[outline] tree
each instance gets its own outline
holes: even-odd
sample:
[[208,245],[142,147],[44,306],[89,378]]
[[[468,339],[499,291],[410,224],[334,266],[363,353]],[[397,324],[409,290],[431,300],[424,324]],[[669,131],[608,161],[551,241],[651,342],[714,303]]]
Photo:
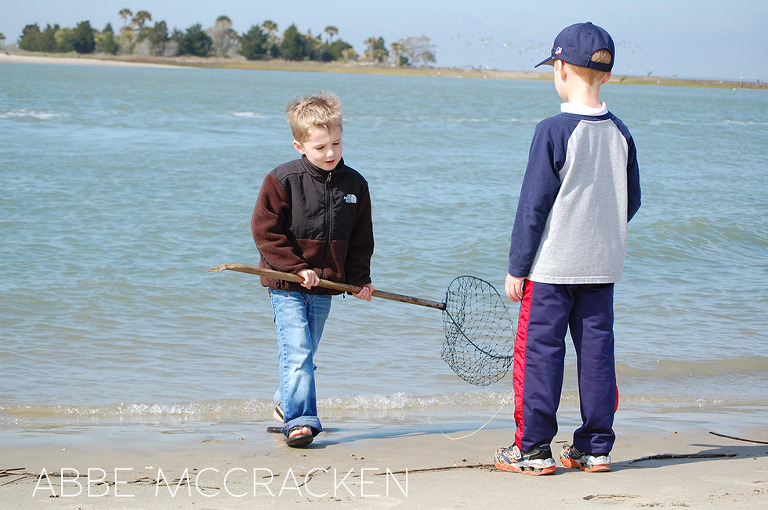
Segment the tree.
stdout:
[[307,33],[302,36],[304,44],[304,57],[316,61],[328,61],[332,59],[327,53],[327,44],[322,43],[321,35],[314,36],[309,29]]
[[212,44],[212,40],[203,30],[201,24],[198,23],[188,28],[179,42],[179,55],[185,55],[185,54],[203,57],[207,56],[210,52]]
[[123,26],[126,26],[127,22],[128,19],[132,19],[133,18],[133,14],[131,10],[127,8],[126,8],[119,10],[119,16],[123,21]]
[[386,49],[383,37],[371,37],[364,42],[368,48],[365,53],[365,58],[371,62],[380,63],[388,56],[388,52]]
[[398,41],[395,42],[390,45],[390,54],[392,62],[396,66],[402,66],[407,65],[408,59],[402,55],[403,47],[402,43]]
[[24,27],[21,35],[17,43],[18,47],[23,50],[30,51],[38,51],[40,33],[40,29],[37,23],[29,24]]
[[23,30],[22,34],[18,41],[18,47],[23,50],[30,51],[55,52],[59,50],[57,43],[56,34],[59,29],[58,25],[51,26],[49,23],[45,30],[41,31],[37,23],[26,25]]
[[150,51],[152,55],[162,56],[165,55],[167,43],[170,41],[167,25],[165,21],[155,22],[154,26],[150,31],[148,35],[150,46]]
[[342,51],[342,56],[344,61],[357,61],[359,58],[359,54],[355,51],[353,47],[350,46],[350,47]]
[[152,21],[152,16],[148,11],[142,10],[137,12],[132,21],[137,27],[137,31],[140,33],[147,21]]
[[337,27],[330,25],[332,26],[327,26],[324,30],[324,31],[328,36],[329,37],[328,44],[330,45],[332,42],[333,37],[338,34],[339,31]]
[[437,62],[434,52],[434,46],[429,38],[425,36],[419,37],[409,37],[399,40],[402,56],[399,61],[403,62],[403,58],[407,58],[407,64],[404,63],[399,65],[416,64],[420,62],[426,65]]
[[278,30],[278,24],[270,20],[265,20],[262,24],[261,28],[267,33],[268,37],[274,37]]
[[73,47],[76,52],[82,54],[89,54],[94,52],[95,46],[94,31],[88,20],[78,23],[74,31]]
[[231,56],[238,46],[239,40],[238,34],[232,28],[232,22],[228,16],[219,16],[216,21],[215,25],[206,31],[212,40],[212,50],[215,55],[223,57]]
[[67,27],[59,30],[57,24],[56,27],[53,31],[54,35],[54,49],[49,51],[53,51],[65,53],[75,51],[76,35],[74,29]]
[[179,28],[174,28],[170,36],[170,40],[169,44],[174,50],[174,55],[181,55],[180,50],[183,39],[185,34]]
[[306,49],[304,40],[294,23],[287,28],[283,34],[283,39],[280,45],[280,53],[283,58],[287,60],[293,60],[298,61],[304,59]]
[[67,51],[73,50],[68,43],[63,32],[60,28],[58,24],[51,25],[47,23],[45,30],[40,34],[38,51],[48,52]]
[[133,24],[129,25],[125,24],[118,30],[117,41],[121,53],[131,53],[135,44],[137,38],[133,28]]
[[350,50],[353,54],[354,52],[352,45],[340,39],[335,41],[327,46],[327,54],[330,58],[330,60],[334,60],[338,61],[345,60],[353,60],[348,57]]
[[4,43],[6,39],[5,35],[1,32],[0,33],[0,49],[4,47]]
[[73,43],[74,39],[72,29],[60,29],[59,25],[52,25],[48,24],[45,29],[41,31],[37,23],[26,25],[23,30],[22,34],[18,41],[18,47],[23,50],[29,51],[50,52],[59,52],[74,51]]
[[256,60],[264,58],[267,54],[268,48],[268,36],[259,26],[253,25],[248,32],[243,34],[240,38],[240,46],[238,52],[248,60]]
[[119,49],[119,48],[114,36],[114,31],[110,23],[107,23],[104,29],[101,33],[100,42],[102,51],[107,54],[116,55]]
[[277,34],[278,30],[278,24],[270,20],[267,20],[262,23],[261,27],[267,34],[267,44],[269,56],[276,59],[279,55],[279,46],[276,34]]

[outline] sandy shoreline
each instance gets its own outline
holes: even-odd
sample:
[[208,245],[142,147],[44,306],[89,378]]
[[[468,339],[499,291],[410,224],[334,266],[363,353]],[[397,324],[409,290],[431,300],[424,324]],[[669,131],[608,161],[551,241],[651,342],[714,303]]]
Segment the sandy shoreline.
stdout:
[[[635,432],[616,429],[619,439],[613,454],[613,472],[594,474],[558,467],[557,475],[537,477],[503,472],[491,467],[494,450],[510,441],[510,430],[483,430],[466,438],[464,433],[451,433],[452,439],[440,433],[422,433],[409,429],[383,436],[339,429],[322,434],[309,449],[288,449],[277,435],[270,439],[274,443],[255,448],[244,436],[220,440],[197,440],[158,447],[150,438],[103,445],[61,442],[55,446],[35,442],[3,449],[0,482],[0,507],[21,509],[46,508],[251,508],[283,508],[290,504],[313,508],[475,508],[509,506],[511,500],[525,508],[591,508],[607,505],[613,508],[661,507],[726,508],[762,508],[768,501],[768,445],[716,436],[698,429],[675,432]],[[768,428],[741,432],[740,437],[757,441],[768,441]],[[561,431],[552,446],[556,453],[570,437]]]
[[82,58],[64,57],[30,56],[4,52],[0,52],[0,63],[33,64],[81,65],[84,66],[107,66],[130,67],[148,67],[177,68],[178,66],[163,64],[136,62],[110,59],[103,59],[83,57]]

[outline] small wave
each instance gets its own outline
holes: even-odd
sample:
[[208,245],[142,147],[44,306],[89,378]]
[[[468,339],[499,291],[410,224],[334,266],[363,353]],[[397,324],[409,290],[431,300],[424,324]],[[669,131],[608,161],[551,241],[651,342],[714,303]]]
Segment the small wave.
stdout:
[[[745,127],[743,126],[754,127],[763,127],[768,125],[768,122],[760,120],[749,120],[724,118],[722,119],[715,119],[698,123],[698,125],[710,128],[716,128],[726,126]],[[684,119],[677,119],[663,118],[659,117],[648,120],[646,124],[650,126],[661,127],[667,127],[684,126],[688,121]]]
[[[270,399],[223,399],[215,400],[168,403],[153,403],[143,402],[97,405],[22,405],[0,406],[2,421],[20,423],[39,420],[59,422],[88,421],[127,421],[131,422],[158,421],[256,420],[271,416],[274,404]],[[361,413],[415,413],[421,415],[434,409],[445,410],[450,409],[461,410],[496,408],[503,405],[512,410],[513,395],[511,391],[496,391],[416,395],[397,393],[389,395],[368,395],[322,398],[318,400],[318,408],[323,415],[342,415],[354,411],[355,416]],[[636,394],[621,394],[621,400],[625,403],[678,403],[713,404],[722,403],[722,399],[645,392]],[[577,405],[579,394],[575,391],[563,391],[562,405]],[[670,363],[670,366],[686,366],[679,363]],[[760,370],[759,366],[753,366],[751,370]],[[666,366],[662,371],[671,374]]]
[[[160,403],[150,403],[142,402],[98,405],[28,405],[0,406],[0,414],[8,418],[24,421],[28,419],[124,419],[180,418],[195,419],[220,419],[224,418],[247,419],[271,413],[274,405],[272,401],[267,399],[257,400],[246,399],[242,400],[213,400],[194,402]],[[404,394],[333,397],[319,399],[318,405],[324,412],[335,413],[348,410],[361,411],[389,411],[414,410],[438,407],[442,408],[454,406],[467,407],[499,405],[510,398],[510,394],[491,392],[477,392],[475,393],[445,394],[418,396]]]
[[262,118],[265,116],[257,112],[244,111],[246,112],[234,112],[233,115],[237,117],[246,118]]
[[32,405],[0,406],[0,413],[6,417],[23,421],[29,419],[57,419],[70,420],[74,419],[147,418],[171,418],[175,417],[196,418],[245,417],[251,416],[255,413],[264,412],[272,409],[270,403],[266,401],[259,402],[251,400],[211,400],[213,401],[166,403],[145,403],[141,402],[131,403],[87,405]]
[[768,122],[763,121],[749,120],[745,120],[725,119],[724,122],[726,125],[745,126],[768,126]]
[[62,115],[55,113],[40,112],[33,110],[22,109],[18,110],[12,110],[4,113],[0,113],[0,119],[10,119],[14,118],[42,120],[48,120],[60,117]]

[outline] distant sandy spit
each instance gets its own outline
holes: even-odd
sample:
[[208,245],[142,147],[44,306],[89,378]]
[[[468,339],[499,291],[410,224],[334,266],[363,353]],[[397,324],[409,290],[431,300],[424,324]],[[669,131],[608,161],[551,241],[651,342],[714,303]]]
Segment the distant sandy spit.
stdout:
[[[21,63],[44,64],[100,66],[175,68],[215,68],[278,71],[325,72],[353,74],[389,75],[518,80],[539,80],[552,81],[551,72],[501,70],[469,67],[457,68],[433,67],[410,67],[353,63],[271,60],[259,60],[249,61],[242,57],[234,58],[178,56],[172,57],[125,55],[114,57],[101,54],[94,54],[81,56],[71,53],[64,56],[37,55],[27,52],[0,50],[0,63]],[[670,78],[651,76],[630,76],[612,75],[609,84],[683,86],[741,89],[757,89],[768,90],[759,79],[755,82]]]
[[110,66],[133,67],[155,67],[176,68],[179,66],[174,66],[159,64],[136,62],[122,61],[89,57],[78,58],[74,57],[57,57],[35,56],[20,55],[6,52],[0,52],[0,63],[48,64],[69,65],[94,66]]

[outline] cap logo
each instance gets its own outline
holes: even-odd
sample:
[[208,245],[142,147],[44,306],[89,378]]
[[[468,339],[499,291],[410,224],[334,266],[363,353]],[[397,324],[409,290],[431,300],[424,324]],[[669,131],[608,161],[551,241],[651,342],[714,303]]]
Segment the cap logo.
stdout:
[[560,48],[559,46],[555,49],[554,54],[558,56],[561,55],[563,50],[561,46]]

